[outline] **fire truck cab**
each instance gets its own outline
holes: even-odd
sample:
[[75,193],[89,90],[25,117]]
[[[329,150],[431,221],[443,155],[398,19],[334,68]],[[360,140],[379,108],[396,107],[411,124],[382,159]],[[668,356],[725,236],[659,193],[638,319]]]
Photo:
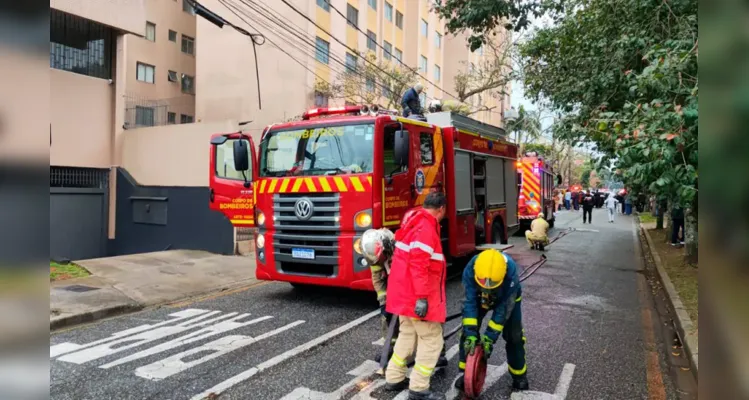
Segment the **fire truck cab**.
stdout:
[[284,281],[296,284],[335,286],[372,291],[370,270],[359,246],[360,237],[367,229],[385,227],[394,231],[399,228],[402,216],[410,209],[421,206],[430,191],[444,191],[448,198],[448,210],[442,229],[444,254],[454,257],[468,256],[484,243],[506,243],[508,236],[518,228],[517,211],[518,188],[516,162],[517,146],[506,141],[503,129],[448,112],[427,114],[426,121],[407,118],[371,107],[348,106],[312,109],[303,114],[302,120],[271,125],[264,129],[257,151],[250,136],[240,133],[212,135],[210,154],[210,208],[224,213],[234,226],[255,226],[256,275],[258,279]]

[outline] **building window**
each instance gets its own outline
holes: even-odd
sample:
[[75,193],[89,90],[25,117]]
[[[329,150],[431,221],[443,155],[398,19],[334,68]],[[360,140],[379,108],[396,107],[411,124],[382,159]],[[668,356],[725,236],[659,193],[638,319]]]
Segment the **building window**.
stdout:
[[435,64],[434,67],[434,78],[438,83],[441,79],[441,67]]
[[169,70],[168,73],[168,81],[171,82],[176,82],[178,81],[177,72],[175,71]]
[[419,72],[423,73],[424,75],[427,71],[427,65],[428,61],[427,58],[422,55],[420,55],[419,64]]
[[368,38],[367,43],[367,48],[372,51],[376,52],[376,45],[377,41],[376,34],[373,32],[368,30],[367,33]]
[[393,6],[389,3],[387,1],[383,4],[385,4],[384,9],[384,14],[387,21],[392,22],[393,22]]
[[379,0],[368,0],[368,3],[370,7],[374,10],[377,10],[377,1]]
[[357,9],[349,4],[347,4],[347,22],[354,27],[358,27],[358,9]]
[[330,6],[328,0],[317,0],[317,5],[324,10],[329,12],[330,10]]
[[150,22],[146,22],[145,38],[150,41],[155,42],[156,36],[156,26],[155,24]]
[[328,107],[329,97],[320,92],[316,91],[315,94],[315,107]]
[[400,29],[402,30],[403,28],[403,14],[400,12],[396,10],[395,21],[396,26]]
[[421,161],[422,165],[429,165],[433,164],[434,157],[433,156],[433,137],[431,133],[420,133],[420,145]]
[[183,34],[182,36],[181,47],[181,51],[186,54],[193,55],[194,55],[194,38],[187,36]]
[[442,40],[442,36],[440,33],[436,32],[435,33],[435,47],[437,48],[441,48]]
[[392,56],[392,45],[386,41],[383,41],[383,49],[384,47],[383,55],[384,59],[389,60],[391,60]]
[[57,69],[103,79],[112,79],[112,62],[114,55],[115,31],[104,25],[76,16],[64,13],[50,8],[50,67]]
[[329,43],[321,38],[317,37],[316,40],[316,60],[324,64],[329,64]]
[[194,9],[191,2],[188,0],[182,0],[182,5],[183,11],[188,13],[192,15],[195,15]]
[[181,87],[181,89],[182,93],[191,94],[195,94],[194,81],[194,77],[184,74],[182,74]]
[[420,22],[420,31],[422,36],[427,37],[428,37],[428,24],[423,18]]
[[400,62],[402,62],[402,52],[400,49],[396,48],[395,47],[393,55],[394,57],[394,58]]
[[177,39],[177,32],[172,30],[169,30],[168,33],[168,40],[176,43]]
[[181,124],[192,123],[194,122],[194,120],[193,116],[184,114],[180,114],[180,122]]
[[176,122],[176,113],[174,112],[168,112],[167,115],[167,123],[170,124],[175,124]]
[[374,92],[375,90],[375,82],[374,78],[368,77],[365,82],[366,84],[366,90],[369,92]]
[[346,58],[345,63],[347,72],[351,72],[352,73],[356,71],[357,69],[357,58],[354,54],[346,53]]
[[155,68],[154,66],[138,62],[136,64],[137,69],[136,70],[136,79],[139,81],[149,83],[155,83]]
[[136,126],[154,126],[154,110],[152,107],[136,106],[136,113],[135,122]]

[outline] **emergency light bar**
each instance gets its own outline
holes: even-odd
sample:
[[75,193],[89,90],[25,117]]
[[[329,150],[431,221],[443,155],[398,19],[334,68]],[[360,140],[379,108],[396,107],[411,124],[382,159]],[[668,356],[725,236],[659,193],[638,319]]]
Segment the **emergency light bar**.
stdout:
[[380,114],[384,114],[397,115],[397,110],[382,109],[377,105],[368,106],[363,104],[362,106],[347,106],[323,108],[313,108],[303,113],[302,118],[304,120],[308,120],[315,117],[320,117],[338,115],[370,115],[374,116]]

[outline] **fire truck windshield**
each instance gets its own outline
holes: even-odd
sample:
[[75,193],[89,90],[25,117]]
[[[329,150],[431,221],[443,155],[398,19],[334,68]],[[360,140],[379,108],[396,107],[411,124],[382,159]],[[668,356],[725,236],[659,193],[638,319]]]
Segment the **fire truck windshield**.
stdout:
[[267,132],[260,145],[260,177],[271,177],[309,175],[328,175],[373,172],[374,124],[363,124],[341,125],[337,124],[332,126],[308,128],[294,128]]

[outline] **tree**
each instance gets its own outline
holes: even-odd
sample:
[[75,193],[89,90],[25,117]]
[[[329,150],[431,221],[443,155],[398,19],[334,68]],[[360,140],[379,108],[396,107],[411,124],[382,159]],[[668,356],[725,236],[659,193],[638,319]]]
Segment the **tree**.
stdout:
[[[455,94],[459,102],[466,104],[470,97],[487,95],[498,99],[509,94],[507,90],[511,81],[515,79],[516,75],[513,71],[511,54],[513,47],[509,40],[509,36],[505,36],[504,40],[496,40],[492,38],[487,38],[482,49],[484,55],[479,63],[475,64],[464,61],[462,63],[465,68],[456,74],[454,82]],[[484,111],[490,111],[497,107],[489,107],[484,105],[479,101],[478,107],[472,108],[469,114]]]
[[360,104],[377,104],[389,109],[401,110],[400,102],[403,94],[406,90],[417,82],[417,74],[414,70],[404,67],[400,64],[378,59],[374,53],[370,52],[359,56],[367,59],[367,62],[358,62],[357,65],[346,69],[337,75],[332,84],[318,80],[315,84],[315,90],[322,94],[331,98],[337,98]]
[[563,138],[573,143],[592,142],[603,156],[598,160],[600,165],[612,161],[631,193],[651,193],[683,206],[686,212],[687,261],[695,263],[697,255],[697,141],[698,123],[697,30],[697,0],[570,0],[570,6],[554,26],[538,30],[530,40],[520,46],[527,95],[547,100],[557,110],[566,114],[559,124],[565,128],[559,131]]
[[449,33],[456,34],[467,30],[471,32],[468,40],[472,52],[485,44],[488,38],[496,34],[498,28],[519,31],[527,27],[532,16],[538,17],[545,12],[557,13],[563,10],[564,0],[526,0],[522,1],[514,0],[435,0],[434,9],[440,17],[446,21],[446,27]]
[[511,136],[514,136],[514,142],[518,144],[518,157],[525,153],[525,148],[528,144],[539,140],[542,134],[542,127],[540,119],[540,112],[537,110],[526,111],[524,107],[520,106],[517,119],[508,124],[508,131]]

